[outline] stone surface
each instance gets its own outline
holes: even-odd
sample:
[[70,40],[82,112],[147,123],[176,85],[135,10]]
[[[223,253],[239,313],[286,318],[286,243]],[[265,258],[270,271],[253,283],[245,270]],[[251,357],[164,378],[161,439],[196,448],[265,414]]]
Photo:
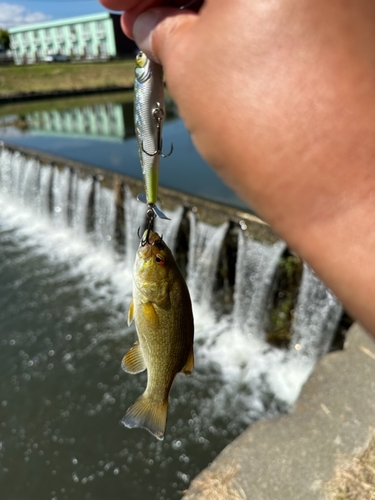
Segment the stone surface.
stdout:
[[[203,471],[192,483],[183,500],[214,498],[218,500],[234,498],[253,500],[325,500],[326,482],[333,476],[336,465],[345,458],[349,460],[367,446],[370,439],[371,427],[375,427],[375,341],[355,324],[348,332],[344,351],[337,351],[322,358],[302,390],[293,413],[270,420],[260,421],[251,426],[222,452],[208,469]],[[231,483],[228,487],[228,476]]]

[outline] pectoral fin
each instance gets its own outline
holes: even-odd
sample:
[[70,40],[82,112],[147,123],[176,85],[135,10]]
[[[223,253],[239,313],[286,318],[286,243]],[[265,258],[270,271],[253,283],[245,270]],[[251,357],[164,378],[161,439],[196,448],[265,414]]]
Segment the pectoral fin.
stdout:
[[137,341],[124,357],[121,364],[123,370],[127,372],[132,374],[136,374],[142,372],[146,369],[146,366],[141,348]]
[[181,370],[184,374],[189,375],[191,374],[194,368],[194,354],[193,345],[192,345],[189,353],[187,361],[185,365],[182,370]]
[[146,302],[140,306],[140,313],[143,317],[146,322],[147,322],[148,326],[154,330],[157,330],[159,327],[159,318],[155,307],[153,303],[151,302]]
[[134,318],[134,303],[135,302],[131,301],[128,312],[128,325],[129,327]]

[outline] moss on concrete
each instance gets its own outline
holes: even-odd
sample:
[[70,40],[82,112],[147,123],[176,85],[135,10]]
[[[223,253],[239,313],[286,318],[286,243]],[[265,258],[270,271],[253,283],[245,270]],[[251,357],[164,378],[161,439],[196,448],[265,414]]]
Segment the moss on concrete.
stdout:
[[267,331],[267,341],[271,344],[281,347],[288,347],[291,340],[291,327],[293,320],[295,304],[298,294],[298,290],[302,274],[303,264],[300,258],[288,252],[281,258],[276,275],[275,291],[271,300],[271,307]]

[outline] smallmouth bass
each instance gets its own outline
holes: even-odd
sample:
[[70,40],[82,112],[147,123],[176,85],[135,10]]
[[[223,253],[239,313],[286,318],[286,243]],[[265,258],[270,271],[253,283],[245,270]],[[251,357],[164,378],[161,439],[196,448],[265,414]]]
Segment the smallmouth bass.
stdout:
[[143,236],[136,257],[133,274],[133,300],[130,306],[128,316],[128,324],[135,320],[138,340],[123,358],[122,367],[126,372],[134,374],[147,370],[148,376],[147,386],[144,392],[127,411],[122,421],[125,426],[132,428],[141,427],[146,429],[161,441],[164,437],[167,419],[169,393],[175,376],[180,372],[190,374],[194,367],[193,339],[194,335],[194,325],[190,295],[184,279],[170,250],[158,234],[150,230],[147,237],[147,229]]

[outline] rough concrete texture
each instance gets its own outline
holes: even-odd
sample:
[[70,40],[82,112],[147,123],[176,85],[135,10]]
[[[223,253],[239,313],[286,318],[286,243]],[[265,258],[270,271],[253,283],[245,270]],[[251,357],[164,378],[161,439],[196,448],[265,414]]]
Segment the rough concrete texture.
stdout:
[[322,500],[326,498],[326,482],[333,476],[335,467],[345,459],[349,460],[367,446],[370,439],[371,428],[375,426],[375,341],[355,324],[348,333],[344,351],[339,351],[329,354],[320,360],[313,373],[303,388],[293,413],[270,420],[260,421],[251,426],[222,452],[213,463],[194,480],[183,500],[208,499],[224,500],[235,498],[251,500]]

